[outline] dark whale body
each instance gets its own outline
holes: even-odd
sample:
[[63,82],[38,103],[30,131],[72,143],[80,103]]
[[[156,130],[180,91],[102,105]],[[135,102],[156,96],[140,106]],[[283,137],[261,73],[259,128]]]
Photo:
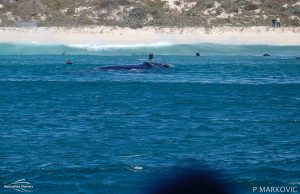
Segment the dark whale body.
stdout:
[[168,64],[164,64],[152,62],[145,62],[141,64],[131,65],[122,65],[106,66],[96,68],[96,70],[134,70],[134,69],[138,70],[149,69],[158,67],[159,68],[168,68],[172,66]]

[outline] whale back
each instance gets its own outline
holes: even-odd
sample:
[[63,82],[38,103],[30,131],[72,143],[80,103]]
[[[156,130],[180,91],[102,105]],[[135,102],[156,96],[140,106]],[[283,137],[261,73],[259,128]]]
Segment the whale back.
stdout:
[[144,62],[142,65],[146,68],[153,68],[155,66],[150,62]]
[[141,64],[129,65],[120,65],[106,66],[100,67],[95,69],[100,70],[123,70],[140,69],[148,69],[156,67],[170,67],[169,65],[165,64],[158,63],[152,62],[145,62]]

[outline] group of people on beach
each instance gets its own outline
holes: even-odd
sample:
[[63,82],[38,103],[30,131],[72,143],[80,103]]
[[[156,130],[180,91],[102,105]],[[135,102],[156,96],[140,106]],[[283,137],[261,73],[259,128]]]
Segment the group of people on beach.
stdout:
[[277,14],[276,18],[273,18],[272,21],[272,26],[273,28],[277,28],[281,27],[281,21],[279,16]]

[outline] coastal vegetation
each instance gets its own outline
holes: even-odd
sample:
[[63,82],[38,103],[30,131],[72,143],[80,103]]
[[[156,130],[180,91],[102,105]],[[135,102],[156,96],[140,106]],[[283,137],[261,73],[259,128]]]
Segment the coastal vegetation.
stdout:
[[276,17],[280,17],[283,26],[300,26],[300,0],[294,0],[215,0],[141,0],[137,1],[133,0],[87,0],[83,1],[79,0],[0,0],[0,26],[24,27],[37,26],[50,26],[69,27],[88,26],[92,25],[129,27],[132,28],[139,28],[147,26],[166,27],[194,27],[233,26],[239,27],[258,26],[267,26],[271,25],[271,20]]

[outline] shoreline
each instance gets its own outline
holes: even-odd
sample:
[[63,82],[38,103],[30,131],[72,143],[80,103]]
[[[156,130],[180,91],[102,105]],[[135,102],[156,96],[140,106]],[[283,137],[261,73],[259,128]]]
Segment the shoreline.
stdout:
[[11,27],[0,27],[0,43],[38,43],[42,44],[91,45],[129,46],[142,45],[146,46],[150,45],[154,46],[162,44],[190,44],[205,43],[218,44],[241,45],[264,45],[287,46],[300,46],[300,27],[289,27],[275,28],[262,26],[256,27],[216,27],[207,29],[203,28],[169,28],[147,27],[136,29],[113,27],[108,27],[88,26],[86,27],[67,28],[63,27],[33,27],[29,28]]

